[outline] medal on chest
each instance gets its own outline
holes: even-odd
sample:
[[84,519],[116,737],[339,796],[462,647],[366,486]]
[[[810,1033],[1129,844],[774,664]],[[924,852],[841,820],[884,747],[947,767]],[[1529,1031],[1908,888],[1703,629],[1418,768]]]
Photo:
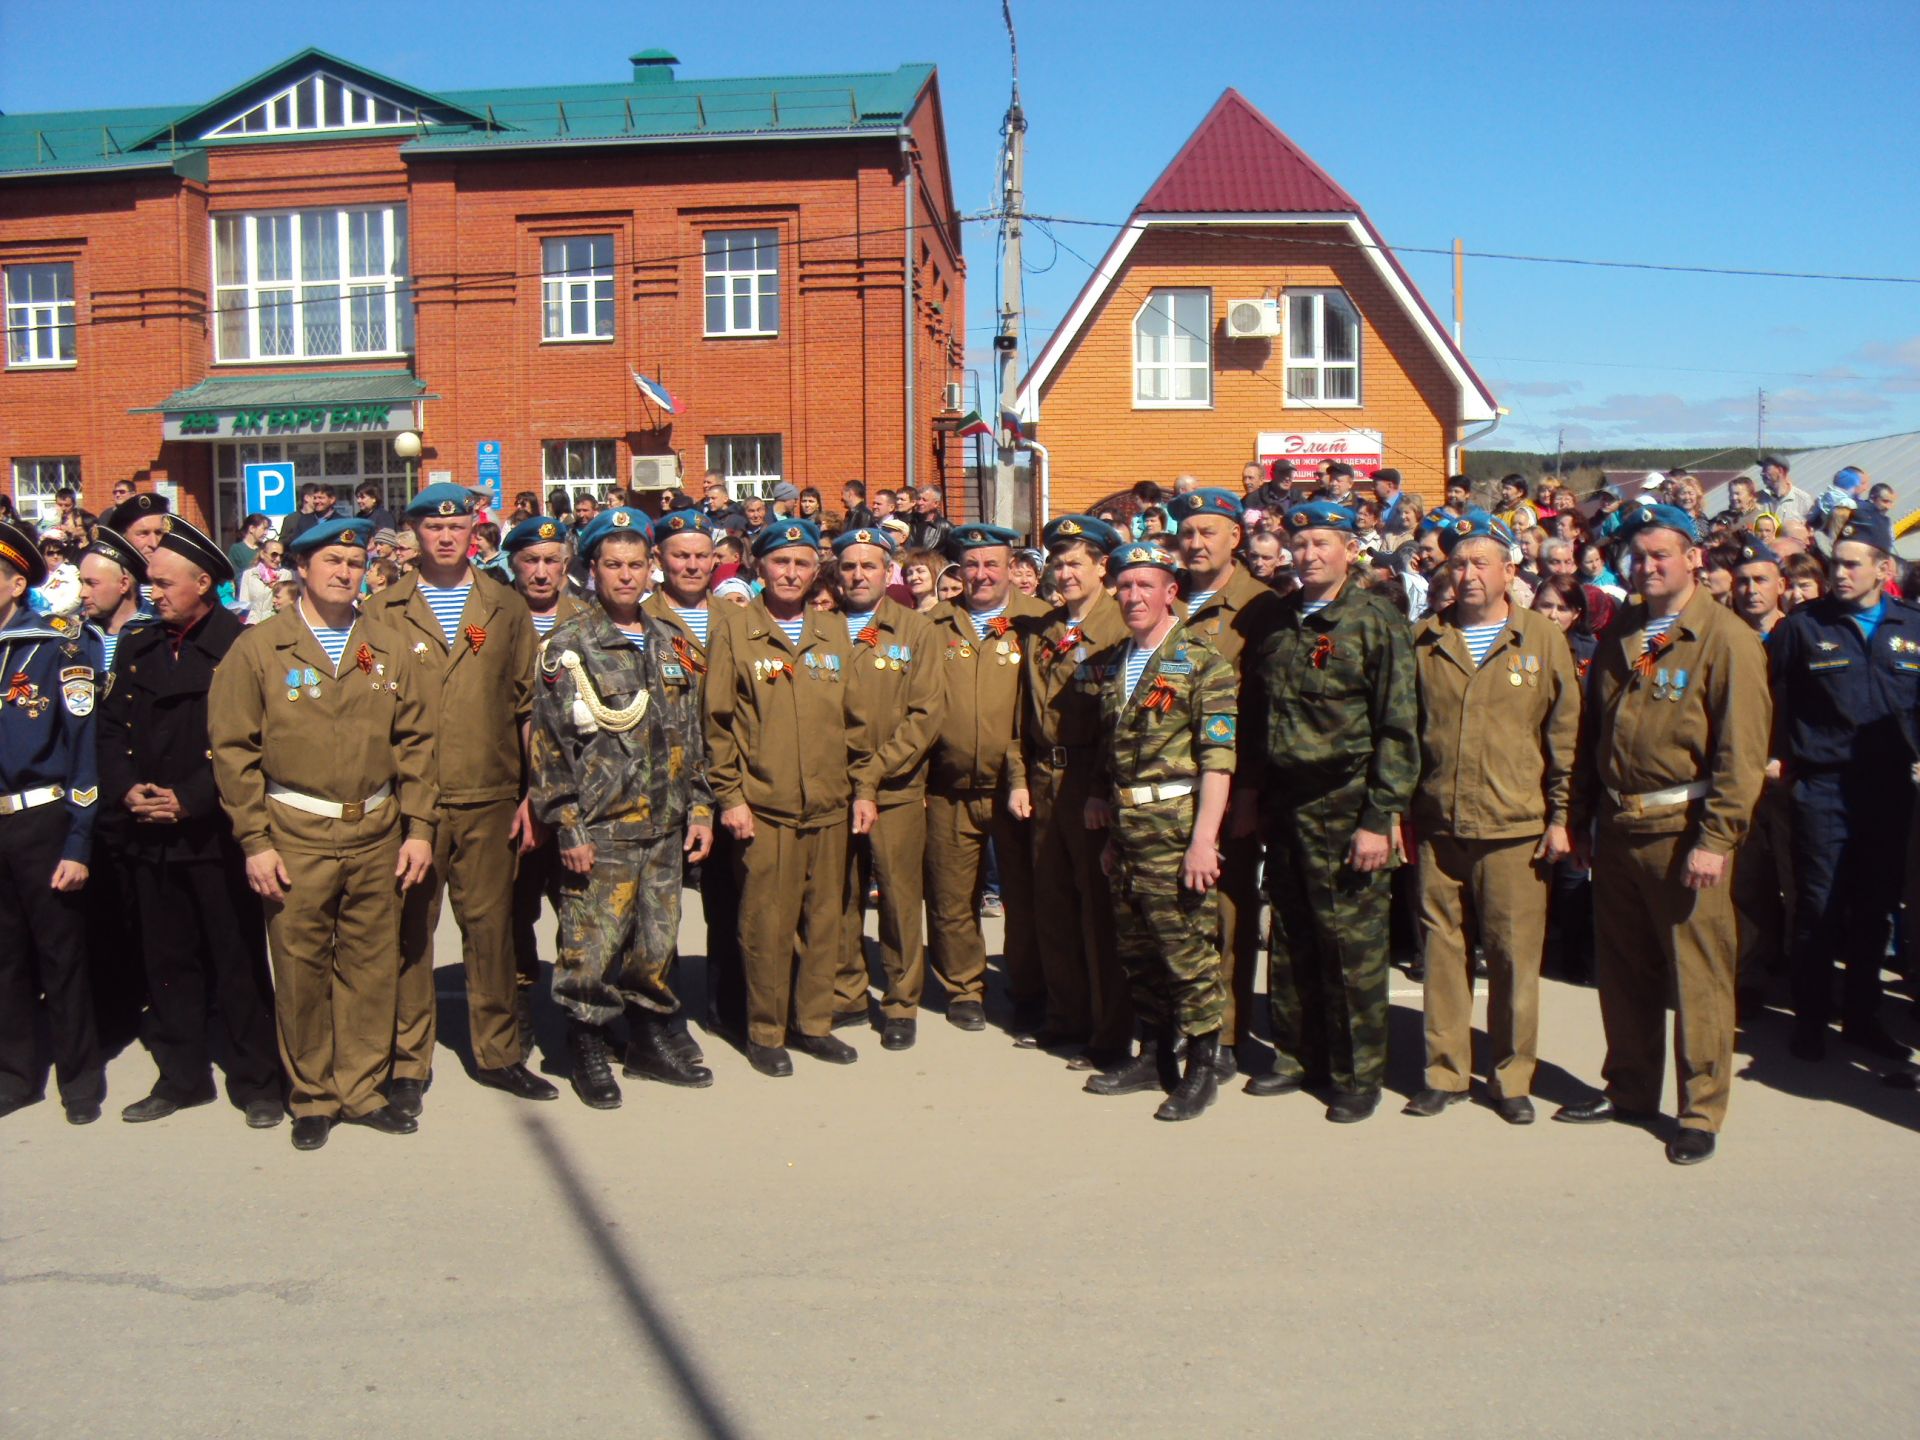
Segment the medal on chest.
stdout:
[[5,701],[24,709],[30,718],[36,718],[51,705],[50,699],[40,694],[38,685],[32,682],[27,671],[22,670],[15,673],[10,679]]

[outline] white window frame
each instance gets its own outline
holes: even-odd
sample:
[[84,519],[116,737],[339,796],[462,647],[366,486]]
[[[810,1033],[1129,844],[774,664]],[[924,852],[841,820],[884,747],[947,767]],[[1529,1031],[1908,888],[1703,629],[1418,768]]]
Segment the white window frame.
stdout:
[[[406,358],[413,348],[413,320],[407,269],[407,206],[219,213],[209,219],[215,302],[213,333],[216,364],[267,364],[355,358]],[[334,251],[331,275],[304,276],[306,235],[310,228],[321,237],[331,228]],[[352,257],[354,232],[366,224],[376,225],[381,249],[380,268],[363,265],[355,274]],[[242,250],[238,270],[222,269],[227,250],[221,230],[235,226]],[[309,337],[331,324],[340,338],[337,350],[309,349]],[[377,323],[384,342],[380,348],[353,345],[355,323],[370,330]],[[261,227],[265,226],[275,255],[274,275],[262,277]],[[227,317],[236,315],[244,353],[230,353]],[[287,336],[287,349],[263,350],[263,334]],[[283,227],[286,260],[282,277],[278,262]],[[285,313],[285,331],[274,320]]]
[[[1333,288],[1293,289],[1286,290],[1283,332],[1285,352],[1284,405],[1289,408],[1337,409],[1362,407],[1362,327],[1358,309],[1343,289]],[[1327,310],[1330,297],[1351,316],[1353,335],[1353,358],[1349,361],[1325,360]],[[1294,318],[1302,305],[1310,307],[1314,353],[1308,356],[1294,354]],[[1326,397],[1326,380],[1329,372],[1352,372],[1352,396]],[[1313,377],[1314,394],[1295,395],[1295,372]]]
[[[39,261],[4,266],[5,318],[7,337],[7,367],[11,369],[44,368],[72,368],[77,362],[73,264],[69,261]],[[44,278],[45,272],[51,272],[53,295],[36,297],[34,279]],[[60,293],[60,272],[64,272],[64,299]]]
[[204,134],[203,139],[226,139],[265,135],[414,127],[420,123],[419,111],[353,84],[325,71],[311,73],[278,93],[234,115]]
[[[606,232],[542,237],[542,343],[605,343],[615,339],[614,236]],[[584,242],[588,248],[586,268],[572,268],[567,248]],[[574,309],[584,304],[588,318],[584,329],[574,324]],[[602,241],[607,249],[605,263],[600,265],[591,252]]]
[[[709,338],[778,336],[780,324],[780,237],[778,229],[761,227],[706,231],[703,237],[703,333]],[[746,324],[736,323],[738,306],[746,307]],[[744,253],[750,263],[738,268],[731,262]],[[714,324],[716,303],[719,307],[720,326]],[[771,263],[760,263],[770,254]]]
[[[1212,290],[1207,287],[1166,286],[1154,288],[1135,312],[1132,323],[1132,364],[1130,373],[1133,409],[1211,409],[1213,403],[1212,380]],[[1205,308],[1205,328],[1196,335],[1189,335],[1204,349],[1200,360],[1148,360],[1143,358],[1143,340],[1158,340],[1157,336],[1142,336],[1140,321],[1163,296],[1177,297],[1202,296]],[[1199,398],[1175,398],[1175,376],[1181,372],[1197,372],[1204,377],[1204,395]],[[1165,398],[1148,398],[1143,395],[1142,376],[1151,372],[1163,376]],[[1166,307],[1170,342],[1175,338],[1171,331],[1176,327],[1173,305]]]
[[83,492],[81,482],[81,462],[79,457],[24,457],[14,459],[11,466],[12,490],[16,513],[23,524],[34,527],[50,524],[57,515],[56,492],[62,488],[72,488],[78,510]]
[[562,487],[568,491],[570,503],[582,490],[591,491],[598,504],[604,504],[607,492],[626,483],[618,473],[619,456],[617,443],[614,439],[550,440],[542,442],[544,489]]
[[772,490],[784,477],[784,438],[780,433],[713,435],[707,437],[707,469],[719,472],[725,477],[731,499],[771,498]]

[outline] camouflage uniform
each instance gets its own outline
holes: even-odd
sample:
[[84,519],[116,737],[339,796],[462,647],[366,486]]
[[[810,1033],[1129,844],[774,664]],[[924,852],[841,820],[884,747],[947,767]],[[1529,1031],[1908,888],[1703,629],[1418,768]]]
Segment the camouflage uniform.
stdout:
[[[1125,661],[1132,641],[1112,646],[1080,665],[1072,685],[1098,692],[1102,723],[1101,783],[1112,785],[1115,800],[1111,830],[1117,954],[1127,974],[1137,1021],[1148,1027],[1171,1026],[1183,1035],[1205,1035],[1221,1029],[1226,1007],[1226,980],[1218,938],[1218,892],[1196,893],[1182,884],[1182,863],[1192,836],[1201,773],[1234,771],[1237,679],[1233,665],[1203,640],[1176,623],[1149,660],[1130,696],[1126,691]],[[1131,787],[1189,786],[1188,793],[1161,800],[1128,797]]]
[[1390,869],[1361,874],[1345,862],[1356,829],[1390,835],[1408,807],[1418,774],[1417,705],[1410,627],[1389,602],[1350,583],[1323,610],[1308,616],[1298,595],[1286,598],[1249,669],[1242,696],[1240,789],[1258,789],[1272,920],[1268,989],[1279,1076],[1303,1076],[1350,1093],[1377,1092],[1383,1084],[1386,1058]]
[[[690,823],[712,824],[713,804],[707,777],[696,679],[673,649],[673,632],[662,620],[645,616],[645,647],[636,647],[596,605],[554,627],[541,648],[530,741],[532,803],[537,816],[557,829],[556,844],[563,851],[591,843],[596,851],[590,875],[561,872],[559,951],[552,984],[555,998],[575,1020],[604,1025],[619,1017],[627,1003],[664,1015],[679,1009],[669,978],[679,924],[684,826]],[[632,729],[616,735],[598,726],[584,708],[572,670],[562,660],[576,654],[600,699],[610,708],[624,708],[643,690],[650,696],[646,712]]]

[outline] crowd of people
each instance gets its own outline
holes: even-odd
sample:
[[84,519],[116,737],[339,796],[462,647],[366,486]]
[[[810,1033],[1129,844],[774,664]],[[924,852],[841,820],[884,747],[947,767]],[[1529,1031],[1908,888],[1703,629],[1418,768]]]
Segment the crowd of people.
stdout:
[[[1843,470],[1817,499],[1773,456],[1710,517],[1693,476],[1656,474],[1624,495],[1506,477],[1484,507],[1462,475],[1429,510],[1392,469],[1248,464],[1237,487],[1144,485],[1022,537],[945,516],[941,489],[794,488],[738,502],[717,473],[695,494],[520,494],[496,520],[484,491],[431,483],[393,516],[370,485],[345,505],[319,484],[280,525],[249,515],[227,549],[132,484],[96,519],[66,494],[40,533],[0,516],[0,922],[23,940],[0,963],[0,1115],[42,1098],[41,1023],[68,1120],[99,1118],[106,1055],[140,1039],[159,1078],[122,1118],[150,1122],[216,1099],[215,1060],[247,1122],[318,1149],[336,1123],[412,1133],[436,1069],[434,934],[446,903],[460,928],[474,1080],[528,1101],[560,1093],[528,1065],[547,1004],[565,1017],[564,1077],[585,1105],[618,1108],[621,1076],[695,1088],[713,1083],[677,990],[682,889],[697,889],[706,929],[706,1031],[738,1045],[761,1076],[860,1058],[842,1032],[867,1025],[887,1052],[913,1047],[929,970],[949,1024],[987,1028],[986,914],[1004,912],[1003,971],[1016,1045],[1063,1056],[1093,1095],[1159,1094],[1158,1119],[1195,1119],[1238,1074],[1250,1095],[1316,1094],[1334,1122],[1364,1121],[1381,1103],[1397,911],[1425,985],[1425,1076],[1405,1113],[1432,1118],[1470,1094],[1474,976],[1489,978],[1487,1099],[1506,1122],[1531,1123],[1542,962],[1596,985],[1608,1048],[1601,1089],[1553,1118],[1591,1124],[1660,1110],[1671,1005],[1678,1114],[1666,1154],[1681,1165],[1709,1158],[1727,1110],[1736,1017],[1778,978],[1791,985],[1794,1056],[1817,1065],[1838,1037],[1912,1085],[1910,1053],[1883,1018],[1882,968],[1904,896],[1919,748],[1920,618],[1893,550],[1892,489]],[[1255,1038],[1255,969],[1265,949],[1269,1045]],[[545,968],[535,936],[543,906],[557,913],[558,945]],[[877,969],[861,938],[874,910]]]

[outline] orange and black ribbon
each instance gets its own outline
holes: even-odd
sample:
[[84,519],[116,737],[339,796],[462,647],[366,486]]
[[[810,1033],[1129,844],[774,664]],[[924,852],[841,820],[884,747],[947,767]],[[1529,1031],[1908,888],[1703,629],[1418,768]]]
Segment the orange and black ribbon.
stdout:
[[477,625],[467,625],[464,633],[472,651],[476,653],[480,650],[487,637],[487,633],[484,627]]
[[696,655],[691,645],[684,637],[674,636],[671,643],[674,653],[684,666],[697,675],[707,674],[707,664]]
[[1081,643],[1082,635],[1079,627],[1076,625],[1069,628],[1054,645],[1055,653],[1059,655],[1067,654],[1076,646]]
[[363,644],[357,650],[355,659],[358,667],[363,673],[372,673],[375,662],[375,657],[369,646]]
[[12,675],[4,703],[27,705],[34,697],[34,687],[28,672],[23,670]]
[[1171,711],[1177,697],[1177,693],[1172,683],[1164,675],[1156,675],[1147,694],[1141,701],[1141,708],[1165,713]]
[[1332,636],[1323,634],[1317,638],[1309,657],[1314,668],[1324,670],[1328,660],[1335,654],[1336,646]]
[[1657,667],[1660,659],[1673,643],[1673,635],[1671,631],[1650,639],[1643,654],[1633,662],[1634,669],[1642,676],[1651,676]]
[[856,641],[871,648],[877,648],[880,633],[876,625],[869,624],[860,631]]
[[988,628],[995,637],[1003,637],[1012,629],[1013,621],[1008,617],[1002,614],[988,622]]

